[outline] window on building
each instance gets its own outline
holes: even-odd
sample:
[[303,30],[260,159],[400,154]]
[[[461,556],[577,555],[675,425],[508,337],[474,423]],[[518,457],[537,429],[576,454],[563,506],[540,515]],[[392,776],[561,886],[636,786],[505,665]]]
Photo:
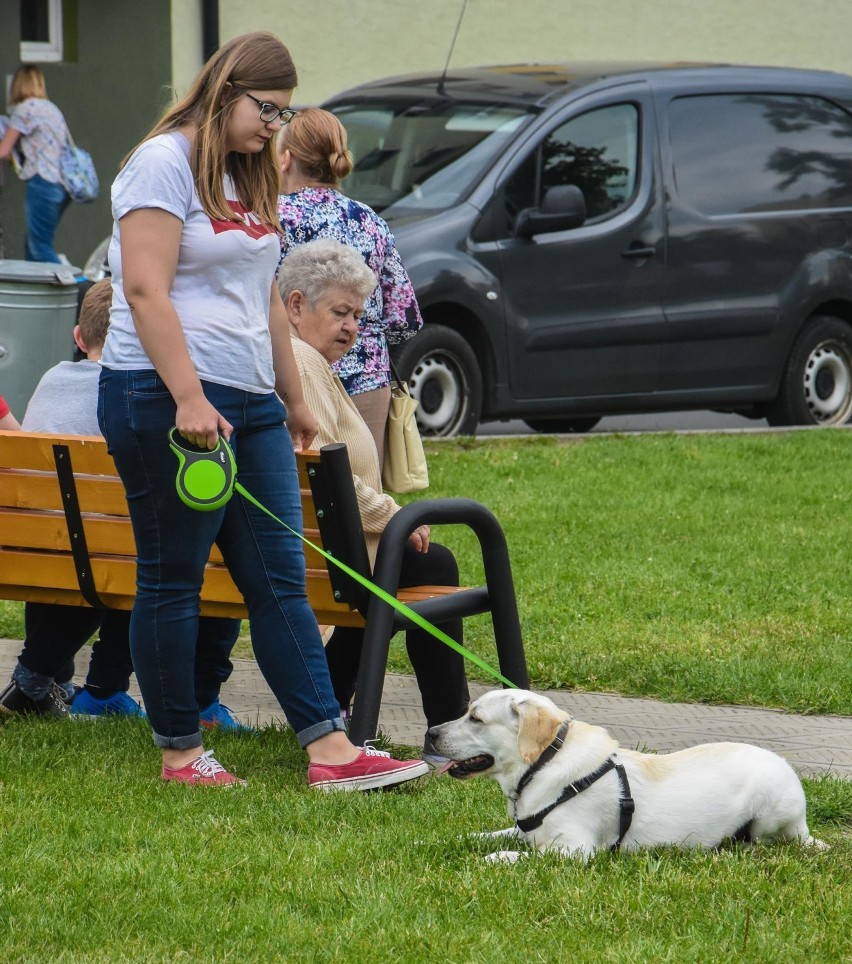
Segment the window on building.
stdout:
[[55,62],[63,60],[62,0],[20,0],[20,29],[21,33],[20,56],[22,62]]

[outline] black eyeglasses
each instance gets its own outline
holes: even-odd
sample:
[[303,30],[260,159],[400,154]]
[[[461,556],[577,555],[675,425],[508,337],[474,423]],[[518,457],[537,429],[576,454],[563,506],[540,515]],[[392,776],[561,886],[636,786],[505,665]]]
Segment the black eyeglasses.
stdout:
[[288,124],[298,112],[290,108],[279,109],[276,105],[262,101],[245,91],[243,92],[259,106],[260,112],[259,116],[260,120],[267,124],[279,120],[282,126]]

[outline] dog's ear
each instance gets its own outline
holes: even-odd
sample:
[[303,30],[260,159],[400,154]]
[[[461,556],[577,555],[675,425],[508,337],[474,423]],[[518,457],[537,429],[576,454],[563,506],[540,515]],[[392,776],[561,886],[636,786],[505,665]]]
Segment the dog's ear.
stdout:
[[520,719],[518,742],[519,755],[524,762],[530,763],[536,760],[544,750],[553,740],[563,720],[562,716],[555,715],[553,711],[546,707],[535,705],[529,702],[522,702],[514,705]]

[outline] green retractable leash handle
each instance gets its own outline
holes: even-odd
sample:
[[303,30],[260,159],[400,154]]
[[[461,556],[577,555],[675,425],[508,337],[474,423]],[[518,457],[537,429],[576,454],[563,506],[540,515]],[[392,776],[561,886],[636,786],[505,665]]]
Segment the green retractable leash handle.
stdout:
[[201,511],[211,511],[222,507],[229,501],[233,493],[236,479],[236,464],[232,449],[223,437],[219,436],[217,446],[212,450],[200,448],[191,444],[174,427],[168,433],[169,445],[179,461],[176,483],[177,492],[182,501],[191,508]]
[[251,495],[236,479],[236,462],[230,445],[221,435],[214,450],[201,449],[187,442],[174,427],[168,433],[169,445],[179,461],[176,483],[177,494],[188,507],[201,511],[210,511],[224,506],[236,491],[252,504],[319,554],[401,614],[506,686],[513,688],[517,686],[480,658],[402,602],[309,540],[278,517]]

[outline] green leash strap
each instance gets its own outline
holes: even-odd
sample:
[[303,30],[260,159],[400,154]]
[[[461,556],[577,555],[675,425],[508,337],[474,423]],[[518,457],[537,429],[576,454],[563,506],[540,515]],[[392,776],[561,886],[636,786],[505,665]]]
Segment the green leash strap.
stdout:
[[386,603],[432,635],[508,687],[517,688],[515,684],[502,675],[486,662],[463,646],[409,607],[359,573],[355,571],[323,549],[315,545],[300,533],[282,521],[258,501],[237,481],[234,487],[244,498],[325,558]]

